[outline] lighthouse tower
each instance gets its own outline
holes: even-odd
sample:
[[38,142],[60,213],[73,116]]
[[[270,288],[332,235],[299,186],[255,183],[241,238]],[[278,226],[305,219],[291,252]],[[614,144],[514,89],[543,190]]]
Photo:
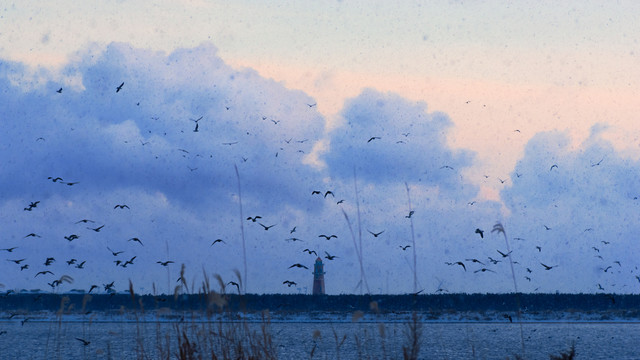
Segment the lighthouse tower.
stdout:
[[314,275],[313,284],[313,288],[312,295],[324,295],[325,293],[324,275],[322,259],[319,257],[315,260],[313,276]]

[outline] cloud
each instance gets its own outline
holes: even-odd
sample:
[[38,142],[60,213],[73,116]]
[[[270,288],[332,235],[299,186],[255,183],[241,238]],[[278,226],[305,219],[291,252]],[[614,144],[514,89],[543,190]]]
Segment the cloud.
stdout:
[[421,102],[411,102],[393,93],[381,93],[371,89],[365,89],[358,97],[348,100],[342,113],[342,125],[332,131],[330,150],[324,158],[332,175],[338,177],[352,177],[354,167],[360,178],[367,182],[381,183],[398,181],[419,182],[428,185],[451,189],[460,185],[460,171],[472,164],[474,154],[467,150],[452,150],[447,144],[446,134],[454,124],[444,113],[428,113],[426,104]]
[[[636,285],[634,259],[637,255],[635,239],[640,228],[638,224],[638,211],[640,204],[640,163],[617,153],[609,141],[602,139],[606,128],[603,124],[595,124],[592,129],[591,136],[575,149],[570,147],[570,138],[563,132],[546,132],[535,135],[526,146],[524,156],[517,164],[511,176],[513,185],[505,188],[500,195],[511,214],[509,221],[512,236],[527,238],[518,254],[528,266],[540,268],[539,262],[560,266],[553,271],[554,284],[543,282],[543,291],[596,291],[598,282],[608,291],[631,292]],[[615,277],[603,271],[608,265],[614,265]],[[541,246],[543,251],[537,251],[534,246]],[[616,265],[613,261],[620,261],[622,266]]]

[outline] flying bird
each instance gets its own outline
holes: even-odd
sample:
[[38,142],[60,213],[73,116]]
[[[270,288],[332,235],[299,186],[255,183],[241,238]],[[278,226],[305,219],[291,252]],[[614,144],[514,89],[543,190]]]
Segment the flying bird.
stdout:
[[220,239],[215,239],[217,240],[214,240],[210,246],[212,246],[217,243],[219,242],[226,243],[224,240]]
[[550,168],[549,172],[550,171],[553,170],[555,167],[557,170],[558,166],[557,164],[553,164]]
[[118,208],[123,209],[130,209],[128,205],[124,204],[118,204],[114,206],[114,209]]
[[376,136],[372,136],[374,137],[369,138],[367,142],[368,143],[376,139],[381,139],[381,137]]
[[247,220],[249,220],[253,222],[256,222],[257,220],[263,218],[260,216],[256,216],[252,217],[247,217],[246,221]]
[[120,90],[121,91],[122,88],[124,84],[124,82],[123,82],[116,88],[116,92],[117,94]]
[[475,233],[479,234],[481,237],[482,239],[484,236],[484,231],[478,228],[476,228]]
[[129,239],[128,240],[128,241],[132,241],[140,243],[140,245],[144,246],[140,239],[136,237],[134,237]]
[[90,341],[85,340],[81,338],[77,338],[77,336],[75,339],[82,342],[84,346],[88,346],[90,343]]
[[317,237],[322,237],[326,239],[326,240],[330,240],[332,238],[337,238],[337,236],[332,234],[333,235],[328,235],[322,234]]
[[1,249],[0,250],[10,252],[14,252],[12,251],[16,249],[19,247],[13,247],[9,248]]
[[36,277],[41,274],[43,275],[50,274],[54,275],[51,271],[47,270],[43,271],[41,271],[37,273],[34,277]]
[[558,266],[559,265],[549,266],[542,263],[540,263],[545,269],[546,270],[550,270]]
[[335,196],[333,192],[331,191],[326,191],[324,194],[324,198],[325,198],[329,195],[330,195],[335,198]]
[[383,230],[377,233],[372,232],[371,230],[366,230],[375,237],[377,238],[377,237],[383,233],[384,233],[385,230]]
[[95,221],[87,219],[83,219],[78,221],[74,224],[85,223],[95,223]]
[[289,287],[297,285],[297,283],[292,281],[287,280],[282,283],[286,285]]
[[290,234],[294,233],[296,230],[296,226],[295,226],[290,230]]
[[410,247],[411,247],[411,245],[407,245],[403,246],[401,245],[399,246],[403,251]]
[[486,265],[485,264],[477,259],[473,258],[469,259],[465,259],[465,261],[472,261],[474,263],[478,263],[482,265]]
[[68,236],[64,236],[64,238],[70,242],[79,238],[79,236],[75,234],[72,234]]
[[117,256],[125,251],[114,251],[108,247],[106,248],[111,252],[113,256]]
[[22,259],[7,259],[7,261],[14,262],[14,263],[19,265],[21,262],[25,260],[24,258]]
[[58,93],[62,93],[63,89],[62,87],[57,90],[55,91]]
[[485,268],[481,268],[481,269],[474,271],[474,273],[483,272],[487,272],[487,271],[495,273],[495,271]]
[[326,256],[324,257],[329,260],[334,260],[332,259],[337,258],[337,256],[331,255],[327,252],[325,251]]
[[297,268],[302,268],[307,269],[309,268],[301,264],[297,263],[292,265],[288,269],[296,267]]
[[317,252],[313,250],[311,250],[307,248],[308,249],[304,249],[303,252],[308,252],[309,254],[313,254],[317,256]]
[[35,233],[29,233],[31,234],[27,234],[24,238],[31,237],[36,237],[40,238],[41,236]]
[[240,287],[238,283],[233,281],[229,281],[227,284],[227,285],[231,285],[236,286],[238,293],[240,293]]
[[103,225],[96,228],[93,228],[87,227],[87,229],[92,230],[96,232],[100,232],[101,230],[105,225]]
[[157,261],[157,263],[165,267],[166,267],[170,264],[175,262],[168,260],[170,261]]
[[504,258],[510,255],[512,251],[510,251],[507,253],[506,254],[498,250],[495,250]]
[[277,225],[278,224],[275,224],[267,226],[261,223],[258,224],[260,225],[265,229],[263,230],[267,231],[271,228]]

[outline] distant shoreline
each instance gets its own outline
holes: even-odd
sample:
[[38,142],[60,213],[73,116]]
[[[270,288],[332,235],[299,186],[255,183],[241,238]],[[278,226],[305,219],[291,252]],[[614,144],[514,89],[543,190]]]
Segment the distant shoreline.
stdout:
[[597,322],[616,321],[640,321],[640,295],[593,294],[474,294],[400,295],[325,295],[319,296],[270,294],[266,295],[248,294],[244,295],[212,293],[208,294],[187,294],[169,295],[91,294],[12,293],[0,296],[0,318],[31,316],[37,314],[62,314],[63,319],[70,316],[88,317],[93,315],[100,318],[133,314],[139,317],[173,318],[182,314],[197,318],[209,316],[222,320],[244,320],[261,319],[263,311],[267,310],[272,321],[351,321],[354,316],[363,321],[377,321],[380,317],[390,322],[407,320],[413,312],[420,314],[422,321],[481,322],[516,322],[519,309],[522,322],[556,321],[560,322],[575,321]]

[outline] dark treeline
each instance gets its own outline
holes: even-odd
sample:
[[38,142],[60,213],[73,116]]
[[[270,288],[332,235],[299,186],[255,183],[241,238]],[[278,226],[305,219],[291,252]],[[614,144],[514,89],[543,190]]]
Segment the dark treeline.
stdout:
[[253,312],[265,310],[280,312],[311,312],[315,311],[336,312],[351,312],[356,311],[385,313],[399,311],[445,312],[474,311],[517,311],[519,299],[521,309],[527,312],[560,311],[625,311],[640,315],[640,295],[584,294],[507,294],[449,294],[427,295],[325,295],[321,296],[269,294],[223,295],[213,293],[209,296],[201,294],[165,295],[156,296],[150,295],[108,294],[91,294],[12,293],[0,296],[0,311],[12,312],[57,311],[61,309],[65,313],[83,313],[112,311],[146,311],[164,308],[179,311],[242,311]]

